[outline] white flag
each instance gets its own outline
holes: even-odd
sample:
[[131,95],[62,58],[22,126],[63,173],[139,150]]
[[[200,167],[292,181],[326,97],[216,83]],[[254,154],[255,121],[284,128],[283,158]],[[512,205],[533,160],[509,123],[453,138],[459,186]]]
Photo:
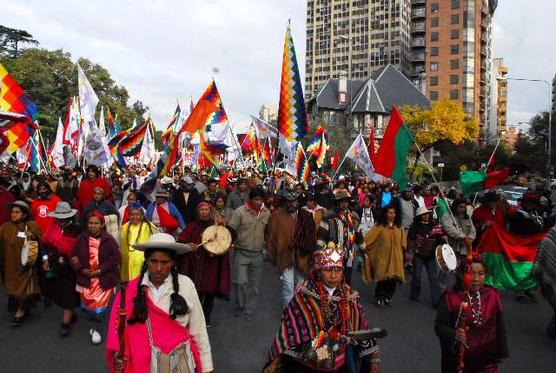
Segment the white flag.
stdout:
[[95,122],[94,115],[95,115],[96,107],[99,101],[97,96],[83,71],[79,65],[77,65],[78,69],[78,83],[81,115],[85,124],[90,124]]
[[143,141],[142,146],[139,157],[139,160],[143,163],[148,165],[153,161],[156,154],[156,151],[154,143],[154,139],[152,135],[152,124],[150,124],[146,131],[145,137]]
[[106,130],[105,126],[104,113],[103,107],[102,105],[100,114],[98,127],[101,135],[105,138],[106,136]]
[[231,128],[227,123],[226,125],[227,129],[227,133],[223,143],[228,146],[227,147],[227,160],[229,161],[233,161],[237,160],[240,156],[241,152],[241,149],[238,149],[238,142]]
[[345,157],[352,159],[364,172],[366,176],[374,180],[378,178],[374,171],[374,167],[371,162],[367,147],[361,134],[361,132],[354,141],[346,153]]
[[78,146],[79,136],[80,117],[78,101],[77,97],[72,97],[69,104],[70,106],[68,112],[68,118],[66,118],[67,128],[65,128],[63,141],[64,145],[70,145],[71,149],[76,150]]
[[252,121],[258,130],[258,135],[262,138],[272,137],[273,138],[277,138],[278,134],[278,129],[270,124],[266,122],[261,119],[251,115]]
[[53,163],[58,168],[64,167],[65,163],[63,151],[64,146],[63,141],[64,127],[62,123],[61,118],[59,118],[56,136],[54,143],[50,151]]

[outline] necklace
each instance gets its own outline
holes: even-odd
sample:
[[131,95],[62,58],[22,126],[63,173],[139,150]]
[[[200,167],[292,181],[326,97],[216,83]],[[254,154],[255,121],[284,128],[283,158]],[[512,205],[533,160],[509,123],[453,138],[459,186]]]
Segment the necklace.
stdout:
[[475,326],[481,326],[483,323],[482,307],[480,290],[477,291],[473,293],[468,292],[468,295],[470,306],[471,304],[472,321]]

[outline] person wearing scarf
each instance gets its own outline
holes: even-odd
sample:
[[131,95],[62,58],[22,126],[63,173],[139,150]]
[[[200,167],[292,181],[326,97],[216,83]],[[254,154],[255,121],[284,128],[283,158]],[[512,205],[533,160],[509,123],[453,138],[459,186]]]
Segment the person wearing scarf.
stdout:
[[120,219],[119,223],[120,227],[122,226],[129,221],[129,207],[137,202],[141,203],[140,199],[139,198],[139,192],[135,190],[131,190],[127,195],[125,200],[126,202],[122,204],[122,205],[118,210],[118,212]]
[[342,248],[345,256],[344,261],[344,280],[347,284],[351,284],[351,279],[353,264],[356,254],[357,244],[361,242],[361,237],[358,233],[356,236],[360,218],[355,211],[351,210],[350,205],[352,197],[349,193],[344,191],[335,195],[336,211],[325,217],[321,223],[316,236],[327,242],[330,241],[334,242]]
[[173,203],[169,201],[169,192],[162,190],[157,192],[155,196],[156,200],[149,205],[146,212],[146,219],[150,221],[158,227],[159,231],[170,234],[175,235],[179,234],[186,226],[186,225],[181,214]]
[[[292,373],[301,372],[380,372],[379,347],[374,339],[367,340],[356,346],[347,345],[341,337],[350,332],[363,330],[369,328],[368,323],[357,293],[343,280],[344,250],[331,241],[327,244],[319,240],[319,249],[313,253],[314,269],[306,280],[299,286],[290,302],[283,312],[278,332],[271,346],[268,357],[269,361],[263,371],[267,373],[284,372]],[[355,354],[362,361],[362,370],[356,370]]]
[[186,254],[181,257],[180,273],[192,279],[194,283],[200,299],[208,328],[210,325],[211,315],[213,307],[214,298],[217,297],[228,300],[230,291],[230,281],[229,254],[216,256],[209,252],[201,245],[203,232],[209,227],[215,224],[215,220],[211,219],[212,205],[207,202],[200,202],[197,208],[197,219],[187,225],[178,237],[178,242],[186,243],[192,248],[192,252]]
[[245,320],[249,321],[253,319],[259,293],[259,289],[263,266],[263,250],[265,246],[265,233],[270,217],[270,212],[263,204],[264,192],[261,188],[252,188],[249,194],[249,200],[242,206],[235,210],[228,225],[234,239],[233,268],[232,276],[234,289],[233,310],[235,317],[245,316]]
[[75,272],[70,265],[70,256],[74,248],[77,237],[81,232],[81,229],[77,222],[76,216],[77,210],[71,208],[70,204],[66,202],[58,202],[54,211],[48,214],[51,218],[56,219],[48,227],[42,236],[41,245],[41,250],[42,266],[45,273],[45,292],[52,300],[57,305],[63,309],[63,315],[59,333],[61,337],[69,336],[71,324],[76,321],[76,314],[74,310],[80,305],[80,299],[79,294],[76,290],[76,276]]
[[375,297],[378,307],[389,306],[393,306],[393,297],[397,284],[405,282],[404,263],[404,255],[407,245],[407,234],[401,223],[395,208],[391,206],[382,210],[382,212],[377,223],[367,234],[364,239],[365,245],[364,255],[363,276],[364,282],[368,284],[372,281],[376,281]]
[[[460,344],[465,345],[464,362],[464,373],[499,373],[498,363],[509,356],[509,351],[500,295],[496,289],[484,285],[486,274],[485,266],[480,255],[474,254],[470,262],[465,262],[460,266],[458,271],[461,280],[443,294],[438,307],[434,328],[441,345],[441,372],[446,373],[459,372],[458,365],[458,353]],[[470,268],[471,282],[468,292],[464,291],[462,287],[465,270],[469,264]],[[466,317],[467,323],[466,327],[461,325],[462,317]],[[461,307],[464,302],[468,304],[467,308]]]
[[8,311],[15,312],[11,322],[12,326],[18,326],[22,324],[28,312],[28,308],[34,304],[40,294],[39,280],[37,271],[28,265],[22,265],[21,260],[21,255],[24,244],[26,238],[34,240],[40,239],[41,233],[39,226],[33,221],[29,206],[24,201],[15,201],[9,205],[10,216],[10,220],[0,226],[0,280],[5,292],[8,296]]
[[129,220],[122,226],[120,239],[121,247],[121,253],[122,257],[120,271],[120,281],[127,282],[139,275],[143,266],[144,257],[143,253],[134,249],[132,245],[147,242],[152,234],[158,232],[156,226],[150,222],[146,220],[144,216],[145,212],[140,203],[137,201],[125,207],[129,210],[128,216]]
[[193,283],[189,278],[178,273],[178,256],[185,254],[192,249],[188,245],[177,243],[171,235],[164,233],[154,233],[147,242],[135,245],[134,249],[144,252],[144,262],[140,275],[127,284],[125,294],[125,315],[126,321],[123,337],[125,349],[121,352],[118,331],[122,294],[118,292],[113,303],[109,321],[106,349],[106,357],[110,373],[150,373],[154,372],[193,373],[207,373],[213,371],[211,348],[201,304]]
[[120,264],[121,256],[118,245],[114,238],[104,230],[104,217],[99,211],[93,211],[87,219],[87,230],[78,236],[71,258],[71,265],[76,272],[77,278],[76,290],[80,293],[81,307],[88,313],[92,323],[89,332],[92,344],[98,344],[102,341],[101,332],[101,325],[119,280],[118,269]]

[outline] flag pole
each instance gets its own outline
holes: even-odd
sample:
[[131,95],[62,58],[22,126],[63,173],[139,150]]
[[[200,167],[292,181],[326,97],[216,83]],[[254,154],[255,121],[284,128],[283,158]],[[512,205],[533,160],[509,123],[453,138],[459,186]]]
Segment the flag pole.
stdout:
[[347,152],[339,166],[338,167],[332,178],[333,181],[336,177],[341,168],[345,161],[347,157]]
[[[426,166],[435,184],[439,184],[435,176],[431,166],[424,155],[416,140],[411,131],[407,127],[407,131],[410,135],[420,155],[424,160]],[[440,196],[445,203],[447,207],[448,212],[449,212],[453,222],[456,227],[462,232],[463,232],[463,230],[458,223],[454,216],[450,205],[449,205],[447,200],[444,194],[440,190]],[[405,122],[402,126],[406,126]]]
[[[501,137],[499,137],[499,138],[496,145],[493,150],[487,162],[485,169],[485,173],[487,172],[489,167],[491,163],[494,158],[495,153],[497,150],[498,146],[499,146],[501,141]],[[478,193],[476,192],[475,192],[473,200],[472,205],[475,205],[477,198]]]

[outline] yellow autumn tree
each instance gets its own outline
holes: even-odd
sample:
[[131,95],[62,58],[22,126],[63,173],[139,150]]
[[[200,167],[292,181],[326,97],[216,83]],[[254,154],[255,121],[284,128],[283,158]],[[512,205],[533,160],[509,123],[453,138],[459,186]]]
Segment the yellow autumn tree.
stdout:
[[439,142],[448,141],[454,144],[458,145],[467,140],[474,140],[478,133],[478,127],[474,119],[469,118],[467,113],[465,113],[461,103],[457,101],[445,98],[434,102],[429,109],[424,109],[419,107],[407,106],[401,108],[401,112],[405,123],[412,131],[417,142],[423,150],[429,149]]

